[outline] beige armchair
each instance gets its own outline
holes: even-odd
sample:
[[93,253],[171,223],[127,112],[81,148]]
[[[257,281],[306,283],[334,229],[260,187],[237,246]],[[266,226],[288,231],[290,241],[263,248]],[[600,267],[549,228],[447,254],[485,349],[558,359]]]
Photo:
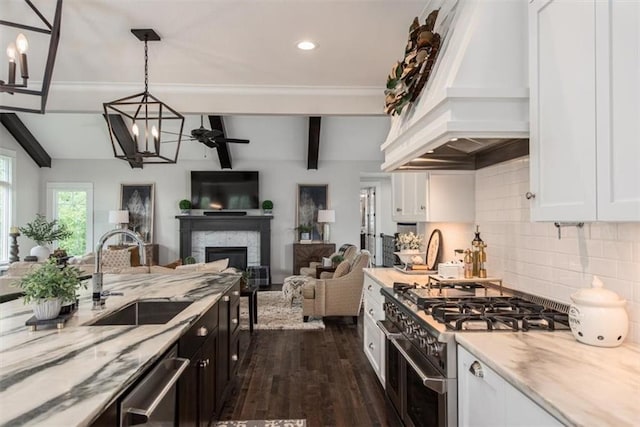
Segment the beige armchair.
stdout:
[[364,277],[363,268],[369,267],[370,253],[364,250],[357,254],[350,266],[349,272],[343,276],[335,278],[311,280],[303,286],[303,321],[307,321],[309,317],[342,316],[353,316],[354,323],[357,323],[361,305]]
[[[329,256],[329,259],[336,255],[343,255],[344,259],[350,262],[353,260],[357,253],[357,247],[351,244],[344,244],[334,253]],[[300,270],[300,275],[309,276],[315,278],[316,276],[316,267],[322,265],[322,262],[310,262],[309,267],[302,267]]]

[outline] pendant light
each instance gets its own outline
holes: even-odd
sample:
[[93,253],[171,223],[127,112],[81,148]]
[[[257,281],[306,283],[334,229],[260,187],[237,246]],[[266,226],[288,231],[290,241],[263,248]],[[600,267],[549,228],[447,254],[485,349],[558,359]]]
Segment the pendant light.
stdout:
[[[148,42],[161,40],[159,35],[152,29],[131,29],[132,33],[140,40],[144,42],[144,60],[145,68],[144,91],[140,93],[103,104],[105,116],[115,157],[129,162],[132,167],[142,168],[144,164],[176,164],[178,156],[185,117],[148,92]],[[172,134],[171,141],[163,144],[162,134]]]

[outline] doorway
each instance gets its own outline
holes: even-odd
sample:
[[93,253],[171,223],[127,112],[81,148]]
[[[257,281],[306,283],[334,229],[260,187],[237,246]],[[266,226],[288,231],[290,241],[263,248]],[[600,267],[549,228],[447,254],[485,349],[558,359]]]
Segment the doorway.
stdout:
[[360,245],[361,249],[368,250],[371,254],[372,265],[378,265],[376,261],[376,242],[376,187],[362,187],[360,191]]

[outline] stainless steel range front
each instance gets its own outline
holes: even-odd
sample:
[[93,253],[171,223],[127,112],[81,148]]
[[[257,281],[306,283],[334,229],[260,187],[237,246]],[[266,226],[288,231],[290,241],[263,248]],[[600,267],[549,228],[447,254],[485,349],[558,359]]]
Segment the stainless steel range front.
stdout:
[[435,426],[457,426],[457,386],[455,332],[490,331],[517,331],[569,329],[567,313],[523,297],[500,296],[498,292],[475,283],[449,284],[443,289],[428,289],[405,283],[394,283],[394,288],[383,288],[385,320],[377,323],[386,334],[386,392],[397,413],[405,425],[410,427]]

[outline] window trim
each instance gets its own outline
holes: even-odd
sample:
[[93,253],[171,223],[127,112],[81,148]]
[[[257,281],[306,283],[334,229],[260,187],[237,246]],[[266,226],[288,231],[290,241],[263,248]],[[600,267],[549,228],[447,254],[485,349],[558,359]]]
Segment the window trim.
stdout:
[[16,151],[0,147],[0,156],[8,158],[10,162],[10,169],[9,173],[10,177],[10,181],[0,181],[0,185],[6,185],[11,191],[9,203],[10,203],[10,207],[6,226],[6,230],[3,230],[3,235],[6,231],[6,239],[3,239],[6,245],[7,249],[6,259],[0,259],[0,265],[5,265],[9,263],[10,255],[9,233],[10,227],[16,226],[15,221],[17,217],[16,213],[17,209],[16,203],[17,197],[17,184],[16,180],[17,174],[17,166],[16,164],[17,160]]
[[57,211],[57,207],[54,206],[54,191],[58,190],[71,191],[86,191],[87,195],[87,210],[86,215],[87,221],[85,253],[93,251],[94,242],[93,241],[94,214],[93,199],[93,183],[89,182],[46,182],[46,205],[47,209],[46,214],[48,219],[54,218],[54,211]]

